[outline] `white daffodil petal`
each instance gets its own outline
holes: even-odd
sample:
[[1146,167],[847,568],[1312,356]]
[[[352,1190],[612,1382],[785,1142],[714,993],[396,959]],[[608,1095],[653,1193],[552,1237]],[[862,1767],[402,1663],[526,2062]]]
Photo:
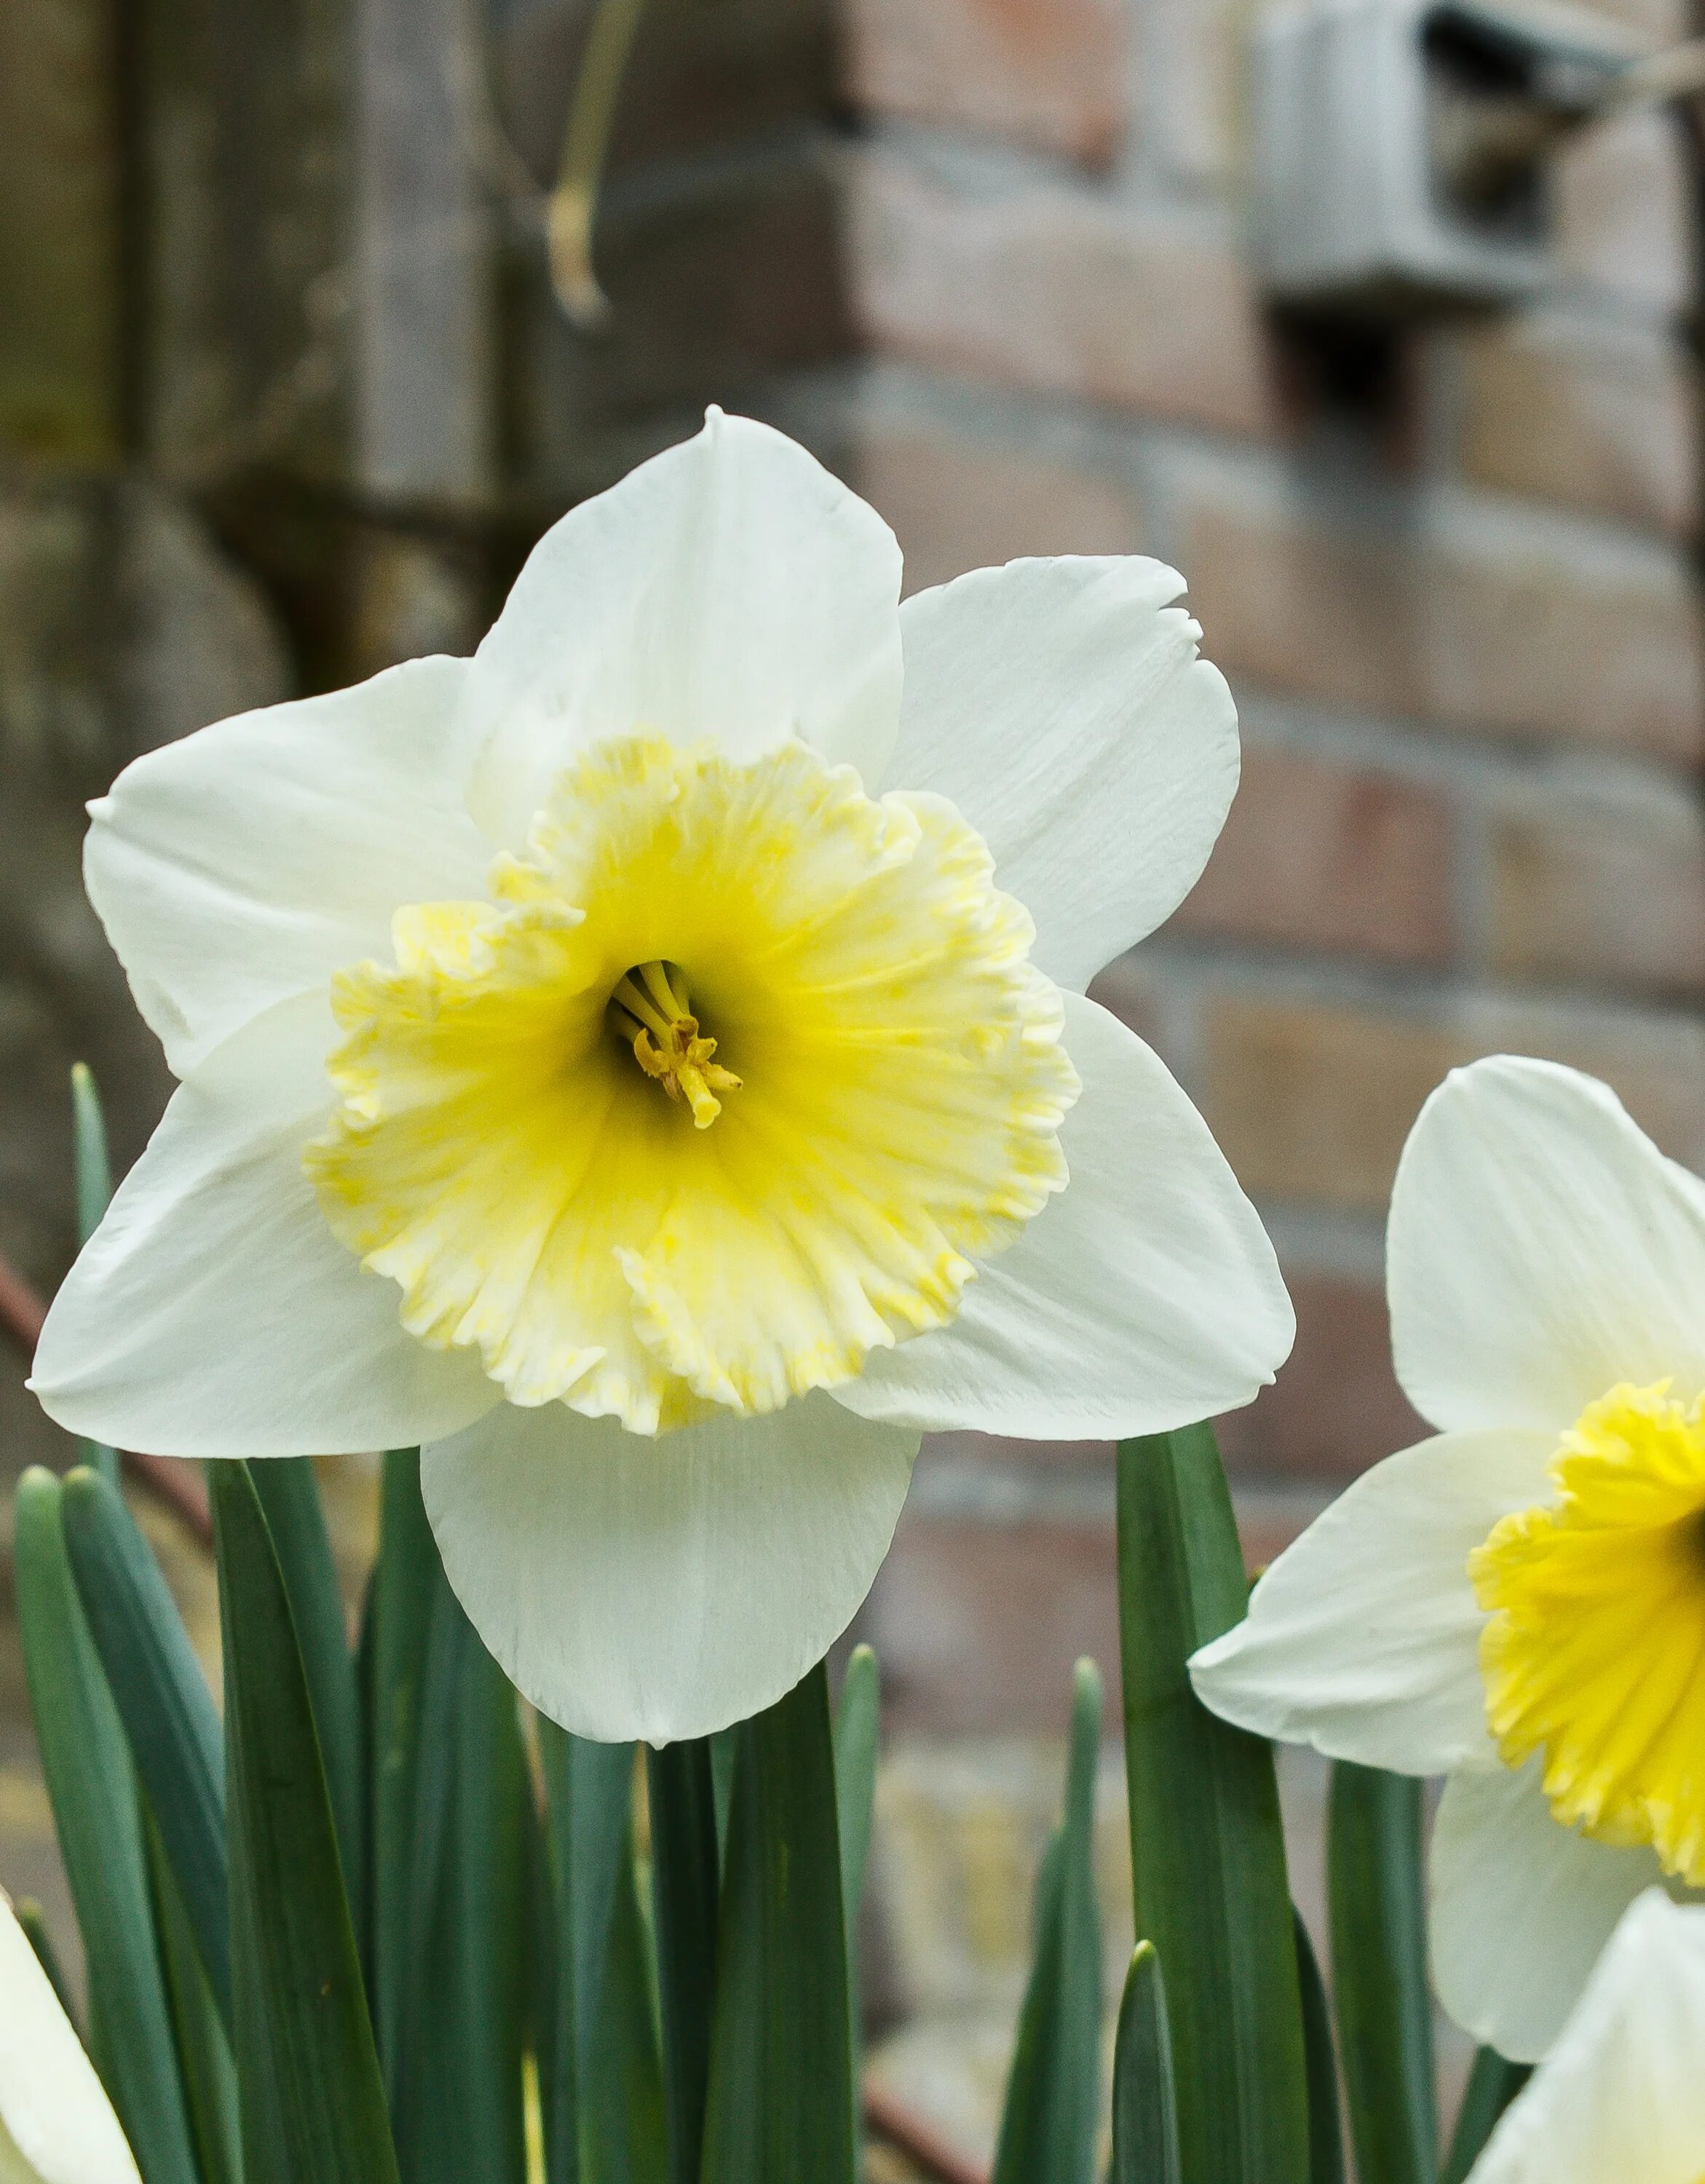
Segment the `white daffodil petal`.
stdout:
[[7,2184],[139,2184],[137,2168],[107,2095],[8,1902],[0,1894],[0,2177]]
[[1705,2164],[1705,1909],[1680,1907],[1657,1888],[1640,1897],[1622,1919],[1555,2045],[1502,2120],[1470,2176],[1470,2184],[1699,2184]]
[[1545,1497],[1551,1440],[1543,1435],[1502,1431],[1440,1436],[1388,1458],[1357,1479],[1272,1565],[1254,1591],[1246,1619],[1195,1654],[1190,1667],[1197,1693],[1217,1714],[1264,1736],[1311,1745],[1326,1755],[1417,1775],[1497,1762],[1486,1726],[1477,1647],[1484,1621],[1466,1574],[1468,1557],[1502,1515]]
[[872,788],[892,751],[900,710],[899,547],[883,520],[800,447],[767,426],[712,410],[700,434],[644,464],[613,488],[571,511],[538,543],[471,665],[469,717],[490,737],[476,778],[475,811],[495,840],[518,848],[553,779],[579,753],[604,738],[644,733],[685,745],[711,738],[732,758],[747,759],[796,735],[833,761],[853,763]]
[[1177,573],[1149,559],[1026,560],[972,573],[911,599],[901,609],[905,681],[900,739],[890,772],[896,786],[936,790],[951,799],[990,844],[1000,885],[1026,904],[1039,928],[1034,959],[1059,984],[1080,990],[1100,967],[1162,922],[1193,886],[1219,833],[1238,783],[1239,754],[1235,709],[1222,675],[1196,655],[1200,628],[1174,602],[1185,588]]
[[1200,1117],[1154,1053],[1112,1014],[1080,995],[1066,994],[1065,1045],[1084,1084],[1060,1130],[1072,1179],[1001,1254],[981,1266],[951,1324],[869,1357],[861,1378],[835,1390],[837,1399],[863,1417],[931,1429],[979,1429],[1035,1439],[1117,1437],[1165,1430],[1248,1402],[1287,1355],[1295,1333],[1292,1310],[1266,1234]]
[[50,1415],[71,1431],[123,1447],[177,1456],[236,1457],[365,1451],[454,1433],[479,1416],[499,1395],[471,1353],[433,1351],[403,1333],[396,1285],[362,1269],[328,1229],[301,1164],[301,1148],[325,1117],[331,1095],[318,1061],[326,1039],[324,1001],[310,998],[281,1005],[222,1046],[175,1095],[164,1120],[53,1301],[37,1349],[31,1385]]
[[653,1439],[627,1434],[612,1419],[587,1420],[556,1403],[527,1411],[504,1407],[459,1436],[424,1451],[421,1485],[450,1583],[487,1645],[528,1699],[575,1734],[609,1742],[639,1737],[655,1744],[707,1734],[773,1703],[822,1658],[860,1606],[887,1551],[907,1489],[917,1437],[857,1422],[821,1394],[760,1418],[718,1418]]
[[483,894],[491,850],[466,813],[460,706],[467,662],[430,658],[393,669],[354,688],[232,717],[135,760],[92,809],[84,866],[88,892],[174,1072],[183,1077],[223,1039],[277,1001],[326,987],[337,967],[389,949],[391,915],[399,903]]
[[1602,1084],[1554,1063],[1502,1056],[1452,1072],[1427,1101],[1407,1144],[1394,1187],[1388,1242],[1388,1278],[1396,1373],[1414,1406],[1440,1429],[1505,1424],[1558,1433],[1614,1384],[1672,1381],[1683,1401],[1705,1390],[1705,1185],[1658,1151]]
[[1617,1847],[1596,1841],[1556,1821],[1541,1785],[1539,1759],[1521,1769],[1455,1774],[1447,1782],[1435,1824],[1430,1855],[1432,1969],[1435,1990],[1447,2013],[1477,2039],[1516,2061],[1535,2062],[1552,2047],[1623,1913],[1637,1895],[1662,1879],[1658,1860],[1648,1847]]

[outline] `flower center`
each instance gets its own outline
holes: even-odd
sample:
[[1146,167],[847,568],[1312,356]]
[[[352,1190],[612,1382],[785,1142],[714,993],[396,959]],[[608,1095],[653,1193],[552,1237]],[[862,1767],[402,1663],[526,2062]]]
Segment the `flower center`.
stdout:
[[1488,1719],[1504,1759],[1513,1767],[1543,1752],[1543,1786],[1557,1819],[1610,1844],[1652,1846],[1667,1870],[1692,1885],[1705,1884],[1705,1400],[1687,1406],[1669,1397],[1667,1383],[1644,1389],[1622,1384],[1585,1410],[1551,1465],[1557,1501],[1504,1518],[1470,1558],[1469,1573],[1481,1605],[1491,1613],[1480,1640]]
[[399,1284],[403,1325],[428,1345],[471,1346],[513,1402],[556,1401],[649,1433],[723,1409],[756,1413],[854,1376],[869,1353],[950,1320],[978,1259],[999,1251],[1066,1181],[1057,1126],[1076,1095],[1057,992],[1029,965],[1030,920],[994,886],[988,849],[939,797],[866,796],[855,776],[794,743],[747,762],[635,736],[595,747],[557,782],[520,856],[497,860],[487,900],[417,905],[393,919],[394,963],[356,965],[333,981],[343,1041],[327,1063],[339,1104],[304,1161],[332,1232],[373,1271]]
[[718,1040],[702,1034],[697,1017],[692,1013],[684,975],[677,967],[655,961],[637,967],[618,981],[606,1009],[607,1021],[618,1039],[631,1050],[643,1072],[658,1081],[671,1099],[688,1104],[696,1128],[707,1129],[722,1110],[716,1093],[740,1089],[742,1079],[714,1061]]

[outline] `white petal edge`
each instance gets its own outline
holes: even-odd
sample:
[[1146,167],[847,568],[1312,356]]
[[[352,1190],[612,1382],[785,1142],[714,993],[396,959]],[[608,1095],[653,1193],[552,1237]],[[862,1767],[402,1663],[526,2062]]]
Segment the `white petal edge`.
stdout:
[[771,427],[712,409],[699,434],[643,464],[615,487],[571,511],[536,546],[471,666],[469,721],[488,739],[477,773],[473,809],[495,841],[518,846],[549,783],[578,752],[602,739],[644,731],[682,744],[712,738],[735,757],[750,757],[794,735],[874,783],[886,765],[898,728],[900,690],[900,549],[886,523],[804,449]]
[[1705,1909],[1680,1907],[1655,1888],[1639,1897],[1622,1919],[1554,2047],[1502,2120],[1470,2175],[1469,2184],[1604,2184],[1610,2178],[1637,2184],[1697,2184],[1705,2169]]
[[1417,1409],[1439,1429],[1509,1424],[1560,1433],[1589,1402],[1623,1379],[1642,1385],[1672,1377],[1683,1400],[1705,1391],[1705,1184],[1658,1152],[1604,1084],[1550,1061],[1501,1056],[1452,1072],[1424,1106],[1402,1155],[1394,1187],[1388,1235],[1388,1283],[1397,1377]]
[[761,1418],[717,1419],[654,1438],[628,1435],[613,1419],[587,1420],[560,1405],[496,1411],[461,1435],[423,1451],[422,1492],[450,1582],[485,1643],[527,1699],[572,1733],[597,1741],[666,1742],[710,1733],[775,1702],[822,1658],[860,1607],[888,1550],[908,1485],[918,1437],[862,1424],[818,1395]]
[[1294,1341],[1295,1318],[1268,1239],[1201,1118],[1154,1052],[1098,1003],[1066,993],[1064,1039],[1084,1086],[1060,1133],[1072,1178],[1004,1252],[981,1266],[950,1325],[872,1355],[860,1379],[834,1390],[836,1399],[863,1417],[928,1429],[977,1429],[1034,1440],[1123,1437],[1167,1429],[1245,1404],[1273,1376]]
[[1058,558],[981,570],[912,597],[901,608],[905,689],[890,783],[950,797],[991,846],[1000,885],[1026,905],[1038,926],[1034,959],[1058,984],[1080,991],[1100,967],[1160,925],[1194,885],[1219,833],[1237,786],[1240,759],[1235,708],[1222,674],[1198,656],[1199,626],[1175,602],[1185,587],[1177,572],[1146,558]]
[[1429,1859],[1431,1953],[1435,1988],[1446,2013],[1478,2040],[1518,2062],[1535,2062],[1552,2047],[1628,1904],[1663,1878],[1657,1857],[1648,1847],[1618,1847],[1597,1842],[1556,1821],[1541,1786],[1538,1758],[1521,1769],[1457,1773],[1447,1781],[1435,1823]]
[[1546,1467],[1555,1446],[1548,1436],[1503,1431],[1438,1437],[1385,1459],[1354,1482],[1269,1568],[1254,1591],[1246,1619],[1196,1653],[1190,1665],[1196,1693],[1218,1715],[1262,1736],[1309,1745],[1328,1756],[1415,1775],[1499,1763],[1487,1730],[1477,1651],[1484,1621],[1467,1576],[1468,1558],[1503,1514],[1551,1498]]
[[0,2176],[9,2184],[141,2184],[137,2166],[112,2106],[7,1898],[0,1893]]
[[391,913],[401,904],[483,895],[492,851],[465,811],[466,759],[461,712],[466,661],[432,658],[404,665],[350,689],[232,717],[136,760],[93,806],[85,855],[85,881],[146,1020],[161,1040],[172,1070],[182,1078],[226,1038],[276,1002],[326,985],[333,970],[389,949]]
[[320,1063],[330,1018],[324,1000],[309,996],[270,1011],[218,1050],[176,1093],[157,1131],[54,1299],[37,1347],[31,1385],[49,1414],[70,1431],[121,1447],[171,1456],[220,1457],[348,1452],[412,1444],[461,1429],[499,1398],[470,1353],[430,1351],[400,1328],[397,1285],[365,1272],[330,1233],[301,1166],[301,1147],[322,1125],[332,1096]]

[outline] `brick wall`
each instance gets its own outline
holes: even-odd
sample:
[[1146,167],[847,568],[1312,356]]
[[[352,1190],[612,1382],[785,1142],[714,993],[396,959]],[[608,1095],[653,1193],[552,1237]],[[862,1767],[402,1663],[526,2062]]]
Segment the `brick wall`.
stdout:
[[[847,0],[844,81],[860,120],[847,170],[850,281],[868,360],[841,400],[852,471],[899,530],[915,586],[1022,552],[1147,550],[1174,562],[1240,704],[1245,750],[1242,794],[1201,884],[1163,933],[1104,973],[1095,991],[1157,1045],[1201,1107],[1278,1242],[1299,1313],[1297,1351],[1277,1385],[1223,1429],[1252,1556],[1265,1556],[1355,1473],[1421,1430],[1391,1379],[1381,1286],[1383,1213],[1399,1149],[1423,1098],[1453,1063],[1499,1048],[1554,1056],[1606,1075],[1671,1153],[1705,1164],[1705,854],[1697,786],[1705,693],[1684,542],[1696,517],[1691,393],[1672,324],[1685,287],[1678,164],[1663,121],[1628,120],[1569,153],[1561,180],[1561,270],[1555,293],[1523,315],[1416,332],[1395,345],[1356,398],[1326,399],[1307,354],[1273,332],[1255,287],[1245,240],[1248,10],[1236,0]],[[1117,1663],[1110,1451],[955,1442],[931,1450],[867,1620],[886,1665],[908,1799],[939,1797],[939,1826],[963,1847],[954,1883],[969,1907],[1025,1807],[1000,1737],[1058,1730],[1074,1652]],[[943,2118],[970,2114],[984,2034],[970,2016],[893,2051],[894,2068]],[[984,1790],[967,1825],[962,1778],[981,1751]],[[1635,18],[1658,36],[1680,33],[1662,3]],[[1318,1786],[1302,1768],[1294,1786],[1305,1814]]]
[[[1705,692],[1684,541],[1695,512],[1689,379],[1671,325],[1685,289],[1680,176],[1664,122],[1645,117],[1604,131],[1565,159],[1557,292],[1523,315],[1418,331],[1391,346],[1371,391],[1336,399],[1263,310],[1245,244],[1247,12],[1238,0],[848,0],[844,72],[861,126],[848,155],[849,278],[868,362],[844,404],[852,471],[900,532],[915,585],[1020,552],[1147,550],[1174,562],[1241,705],[1246,755],[1240,799],[1200,887],[1163,933],[1104,974],[1096,992],[1156,1044],[1195,1097],[1277,1237],[1299,1309],[1297,1352],[1279,1384],[1223,1430],[1252,1528],[1265,1540],[1416,1428],[1390,1377],[1379,1286],[1383,1208],[1401,1140],[1424,1095],[1452,1063],[1500,1047],[1553,1055],[1607,1075],[1670,1151],[1705,1162],[1705,852],[1696,790]],[[1011,1713],[1010,1672],[1039,1721],[1057,1713],[1069,1646],[1112,1639],[1106,1451],[1000,1450],[989,1464],[947,1451],[933,1459],[875,1612],[920,1724]],[[986,1613],[925,1617],[917,1600],[1006,1601],[1018,1585],[1060,1642],[1002,1648]],[[1659,6],[1635,18],[1657,36],[1676,29]]]

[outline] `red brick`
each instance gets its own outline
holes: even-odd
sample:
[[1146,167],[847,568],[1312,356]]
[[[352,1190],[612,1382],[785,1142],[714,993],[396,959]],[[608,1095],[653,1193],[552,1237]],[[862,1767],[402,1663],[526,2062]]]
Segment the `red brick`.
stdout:
[[1483,511],[1415,521],[1407,530],[1346,520],[1220,470],[1180,480],[1176,520],[1179,558],[1211,655],[1229,674],[1346,706],[1424,717],[1451,727],[1641,749],[1689,764],[1700,749],[1702,692],[1696,604],[1680,556],[1611,549],[1594,538],[1524,525],[1510,535]]
[[1524,809],[1496,818],[1491,840],[1490,950],[1494,968],[1521,978],[1633,985],[1696,995],[1705,989],[1705,832],[1691,805],[1641,812],[1573,805],[1559,809]]
[[1243,254],[1213,229],[1176,221],[1053,186],[989,194],[961,192],[878,149],[856,159],[850,173],[850,270],[855,309],[875,348],[1020,386],[1251,433],[1269,430],[1274,415],[1261,306]]
[[1494,488],[1540,496],[1674,532],[1685,532],[1694,521],[1698,500],[1696,404],[1689,369],[1675,343],[1662,330],[1610,321],[1536,316],[1479,328],[1462,339],[1463,414],[1463,463],[1468,476]]
[[883,1665],[884,1724],[890,1735],[918,1729],[943,1733],[1056,1734],[1069,1707],[1073,1663],[1087,1653],[1101,1663],[1115,1706],[1118,1653],[1115,1539],[1112,1521],[993,1523],[906,1512],[860,1626]]
[[1357,954],[1385,961],[1435,964],[1449,958],[1453,941],[1449,889],[1452,844],[1451,806],[1436,791],[1373,772],[1281,749],[1245,746],[1239,794],[1202,878],[1172,922],[1172,929],[1319,952]]
[[1483,1055],[1504,1051],[1547,1056],[1606,1078],[1668,1152],[1697,1165],[1705,1153],[1705,1030],[1687,1019],[1629,1017],[1498,1001],[1462,1002],[1430,1017],[1382,1014],[1370,1009],[1223,993],[1207,1003],[1203,1029],[1204,1114],[1245,1189],[1258,1200],[1375,1213],[1384,1212],[1403,1141],[1425,1097],[1453,1067]]
[[1123,125],[1127,16],[1121,0],[850,0],[844,27],[847,91],[855,101],[873,109],[1016,136],[1090,163],[1111,158]]
[[850,481],[894,526],[905,556],[905,590],[910,593],[962,573],[1027,554],[1123,554],[1139,551],[1144,542],[1134,496],[1112,480],[1015,448],[955,439],[921,427],[871,426],[860,431]]
[[1292,1274],[1287,1282],[1297,1314],[1296,1347],[1273,1384],[1250,1407],[1222,1418],[1218,1429],[1223,1454],[1234,1479],[1283,1479],[1337,1483],[1356,1475],[1374,1462],[1424,1437],[1429,1429],[1398,1389],[1390,1360],[1388,1319],[1383,1289],[1378,1283],[1335,1276]]

